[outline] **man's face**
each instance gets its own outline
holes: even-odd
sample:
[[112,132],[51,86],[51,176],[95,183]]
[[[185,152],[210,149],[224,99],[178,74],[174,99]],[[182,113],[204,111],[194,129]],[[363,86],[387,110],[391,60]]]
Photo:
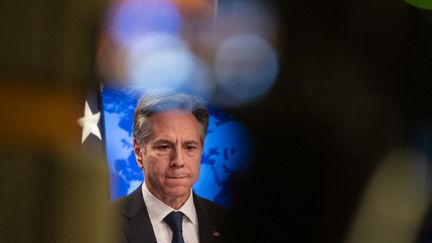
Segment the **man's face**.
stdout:
[[202,147],[199,136],[198,123],[195,117],[189,112],[175,110],[153,114],[150,118],[152,125],[152,134],[143,146],[138,145],[134,140],[136,157],[139,165],[143,169],[146,186],[154,195],[162,201],[168,204],[173,200],[186,200],[190,193],[192,185],[197,181],[199,175]]

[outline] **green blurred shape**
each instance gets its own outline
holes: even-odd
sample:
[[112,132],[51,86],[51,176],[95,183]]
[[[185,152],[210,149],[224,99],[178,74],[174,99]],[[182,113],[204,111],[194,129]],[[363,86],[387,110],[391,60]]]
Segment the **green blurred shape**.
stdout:
[[423,9],[432,10],[432,0],[406,0],[406,2],[415,7]]

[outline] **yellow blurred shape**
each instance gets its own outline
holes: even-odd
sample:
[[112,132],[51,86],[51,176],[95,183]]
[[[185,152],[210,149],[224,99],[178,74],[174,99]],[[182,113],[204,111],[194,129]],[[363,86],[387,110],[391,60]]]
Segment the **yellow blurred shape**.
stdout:
[[13,85],[18,82],[14,79],[2,77],[2,80],[6,80],[8,84],[3,86],[0,90],[0,109],[2,112],[2,119],[0,119],[0,132],[1,142],[9,145],[24,145],[27,147],[50,147],[63,149],[75,145],[80,141],[81,129],[76,122],[78,118],[82,116],[84,108],[84,102],[85,98],[78,89],[57,88],[53,86],[37,86],[37,81],[30,85]]
[[419,154],[414,151],[406,150],[400,150],[389,153],[378,166],[372,175],[347,236],[346,243],[403,243],[414,242],[429,201],[429,197],[426,173],[425,168],[425,161]]

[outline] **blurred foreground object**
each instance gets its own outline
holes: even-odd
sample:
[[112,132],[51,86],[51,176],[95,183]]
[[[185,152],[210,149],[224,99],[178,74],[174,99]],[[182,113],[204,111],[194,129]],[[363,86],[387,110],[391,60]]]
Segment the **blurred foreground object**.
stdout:
[[85,152],[80,145],[81,130],[76,120],[83,115],[84,94],[83,90],[94,82],[94,47],[100,13],[103,7],[102,1],[90,1],[70,0],[64,1],[44,0],[42,1],[5,1],[0,9],[1,16],[0,27],[1,38],[0,53],[0,108],[2,115],[0,122],[0,242],[16,243],[59,243],[74,242],[109,243],[111,238],[108,224],[111,220],[105,214],[103,209],[108,197],[107,172],[99,151],[92,151],[89,146]]
[[421,9],[432,10],[432,1],[428,0],[406,0],[406,2],[412,5]]
[[279,70],[276,35],[277,24],[275,15],[271,8],[262,1],[251,1],[237,0],[229,1],[207,0],[186,1],[154,0],[122,0],[113,2],[107,12],[105,27],[99,42],[97,60],[99,72],[106,83],[117,85],[133,85],[144,90],[157,89],[166,89],[179,90],[204,96],[213,104],[224,107],[239,106],[253,102],[266,96],[276,79]]
[[28,243],[35,242],[57,243],[70,242],[110,242],[109,229],[109,220],[105,214],[103,206],[106,202],[106,171],[101,169],[102,161],[75,153],[67,154],[55,154],[51,151],[28,151],[24,153],[20,150],[6,151],[2,148],[0,155],[2,163],[0,190],[2,194],[0,206],[0,238],[1,242],[24,242]]
[[0,153],[1,168],[0,181],[0,242],[59,242],[98,242],[102,243],[110,242],[111,237],[110,220],[103,210],[108,198],[107,175],[106,165],[97,150],[83,150],[80,146],[81,128],[76,124],[76,120],[82,112],[82,102],[79,96],[74,95],[74,90],[49,88],[41,89],[29,86],[18,85],[14,86],[9,85],[0,91],[0,109],[7,114],[7,119],[2,119],[0,123],[1,146]]
[[104,1],[100,0],[89,1],[77,0],[56,1],[52,0],[33,1],[27,0],[18,2],[7,0],[0,9],[0,34],[1,38],[0,53],[0,80],[2,84],[13,83],[29,83],[40,86],[53,86],[74,87],[87,85],[92,81],[94,74],[94,49],[100,17],[104,7]]
[[376,169],[371,178],[367,187],[363,198],[355,217],[347,238],[346,243],[381,243],[385,242],[400,243],[410,243],[415,242],[430,200],[430,183],[425,159],[420,156],[420,154],[414,151],[395,151],[387,156]]

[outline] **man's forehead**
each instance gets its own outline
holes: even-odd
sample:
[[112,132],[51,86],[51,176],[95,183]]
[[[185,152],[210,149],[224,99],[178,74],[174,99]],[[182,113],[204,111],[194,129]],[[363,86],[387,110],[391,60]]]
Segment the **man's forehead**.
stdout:
[[168,139],[162,138],[155,138],[152,142],[153,144],[157,144],[172,143],[176,143],[180,142],[184,144],[200,144],[198,143],[200,142],[195,139],[190,139],[180,140],[182,141]]
[[178,110],[169,111],[158,113],[150,117],[153,132],[159,132],[163,133],[165,131],[170,133],[173,129],[175,132],[190,133],[195,134],[198,130],[198,122],[195,117],[192,113]]
[[168,117],[177,117],[175,118],[180,119],[183,117],[194,117],[193,113],[191,111],[187,111],[183,110],[174,109],[172,110],[164,111],[152,114],[150,117],[150,119],[158,118],[159,117],[163,118]]

